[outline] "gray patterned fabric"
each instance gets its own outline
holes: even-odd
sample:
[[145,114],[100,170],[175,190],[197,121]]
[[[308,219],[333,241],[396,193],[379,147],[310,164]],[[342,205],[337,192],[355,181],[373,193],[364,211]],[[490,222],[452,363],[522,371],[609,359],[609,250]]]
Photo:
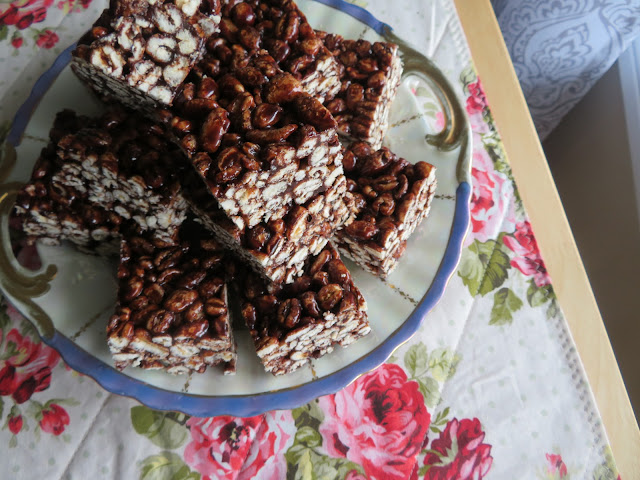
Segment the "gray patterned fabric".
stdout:
[[557,125],[564,116],[611,66],[640,31],[640,0],[492,0],[494,9],[539,135],[544,139]]

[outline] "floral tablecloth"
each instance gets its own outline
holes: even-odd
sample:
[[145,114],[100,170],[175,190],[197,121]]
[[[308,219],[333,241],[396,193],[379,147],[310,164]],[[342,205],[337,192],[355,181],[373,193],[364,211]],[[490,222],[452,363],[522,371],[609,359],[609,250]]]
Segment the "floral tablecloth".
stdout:
[[[403,0],[404,9],[392,8],[386,0],[354,1],[387,22],[441,65],[465,103],[473,128],[473,193],[470,228],[460,265],[438,306],[430,313],[419,333],[378,369],[363,376],[339,393],[321,398],[292,411],[278,411],[250,418],[196,418],[181,414],[154,411],[130,399],[108,393],[90,379],[70,370],[55,351],[40,342],[32,326],[10,305],[3,301],[0,315],[0,477],[10,479],[140,479],[144,480],[269,479],[498,479],[573,478],[601,480],[619,478],[592,395],[510,171],[481,86],[471,66],[452,63],[452,49],[467,49],[452,3],[447,0]],[[0,136],[5,135],[12,118],[40,73],[89,26],[104,4],[96,0],[20,0],[0,3]],[[416,84],[414,91],[427,113],[437,120],[434,100],[426,89]],[[33,253],[23,249],[21,255],[28,263]]]

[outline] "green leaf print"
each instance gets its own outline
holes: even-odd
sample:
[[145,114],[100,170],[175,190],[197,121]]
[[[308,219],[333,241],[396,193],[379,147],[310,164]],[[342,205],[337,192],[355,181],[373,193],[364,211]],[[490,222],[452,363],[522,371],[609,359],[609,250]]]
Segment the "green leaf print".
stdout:
[[458,274],[461,278],[464,285],[469,288],[470,295],[475,296],[478,292],[481,281],[484,274],[485,266],[477,253],[477,249],[471,249],[474,247],[475,243],[463,250],[458,270]]
[[593,475],[593,480],[616,480],[619,474],[611,450],[609,446],[604,448],[603,456],[605,456],[605,460],[602,464],[597,466],[594,470]]
[[131,409],[131,418],[132,424],[137,433],[145,436],[156,445],[162,448],[171,449],[177,448],[184,444],[189,434],[188,430],[180,420],[186,419],[186,415],[169,412],[161,412],[150,409],[144,406],[136,406]]
[[494,304],[491,311],[491,319],[489,323],[491,325],[503,325],[510,324],[513,320],[512,313],[516,312],[523,306],[523,302],[510,289],[505,287],[496,292],[494,296]]
[[332,458],[312,452],[311,455],[312,463],[314,468],[312,476],[313,480],[330,480],[343,479],[352,471],[356,471],[364,475],[364,471],[362,467],[352,462],[345,459]]
[[287,451],[285,454],[286,459],[288,464],[292,465],[296,465],[299,463],[300,459],[309,449],[304,445],[294,443]]
[[19,328],[20,334],[24,337],[29,336],[34,343],[40,343],[41,340],[39,335],[34,326],[29,322],[21,322],[18,328]]
[[441,411],[435,417],[432,417],[431,421],[430,430],[435,433],[442,433],[441,427],[445,427],[448,422],[448,416],[450,412],[450,407],[446,407],[445,409]]
[[418,477],[422,477],[426,475],[429,470],[433,465],[425,465],[421,467],[418,472]]
[[41,403],[34,400],[29,400],[29,403],[27,404],[26,413],[25,411],[26,416],[33,418],[38,422],[42,420],[43,416],[42,411],[44,407]]
[[405,353],[404,360],[405,365],[411,377],[418,377],[426,373],[428,361],[428,355],[426,346],[421,343],[420,344],[412,345],[409,350]]
[[454,375],[458,364],[462,360],[460,356],[452,351],[445,348],[440,348],[433,351],[429,357],[428,366],[430,372],[434,379],[441,383],[446,381]]
[[319,480],[335,480],[338,476],[338,470],[329,462],[323,462],[318,465],[314,465],[313,478]]
[[200,480],[201,476],[197,473],[190,470],[179,455],[168,451],[164,451],[158,454],[148,457],[142,462],[142,468],[140,476],[140,480]]
[[316,400],[296,409],[292,410],[292,416],[295,422],[296,427],[300,429],[302,427],[309,426],[315,430],[318,430],[320,425],[324,419],[324,415],[321,409],[320,409]]
[[458,354],[453,351],[446,348],[438,348],[429,354],[426,345],[420,343],[411,346],[404,355],[404,363],[409,379],[418,383],[419,389],[423,396],[427,406],[433,408],[439,403],[440,397],[440,385],[452,377],[461,358]]
[[504,250],[501,234],[498,240],[489,240],[483,243],[476,240],[466,249],[463,252],[459,270],[458,273],[464,283],[469,289],[471,295],[475,296],[479,294],[483,296],[500,287],[506,280],[508,276],[508,271],[511,267],[509,255]]
[[560,313],[560,308],[556,297],[554,296],[548,306],[546,314],[548,319],[552,319],[557,317]]
[[9,414],[4,424],[3,428],[7,427],[9,418],[12,417],[16,417],[22,415],[22,413],[18,405],[14,404],[11,408],[9,412]]
[[312,480],[313,474],[313,464],[311,460],[311,455],[312,453],[310,449],[305,449],[304,451],[298,460],[294,478],[296,480]]
[[[506,156],[502,142],[496,130],[492,126],[490,133],[482,135],[482,142],[486,151],[492,160],[496,171],[504,175],[513,183],[514,181],[512,170],[510,165],[506,159]],[[525,215],[524,207],[517,187],[514,182],[513,189],[515,206],[517,215],[521,216]],[[492,124],[493,121],[489,110],[484,113],[488,124]]]
[[530,281],[530,286],[527,291],[527,299],[531,307],[538,307],[542,305],[548,301],[553,298],[553,291],[551,285],[546,285],[542,287],[538,287],[532,278]]
[[295,443],[298,443],[310,448],[316,447],[322,445],[322,438],[319,432],[311,427],[305,426],[298,430],[295,436]]
[[460,81],[464,86],[464,90],[468,95],[468,85],[477,81],[477,75],[473,67],[474,66],[470,66],[465,68],[460,75]]
[[483,135],[483,145],[493,162],[495,170],[503,174],[513,182],[512,170],[510,166],[505,160],[505,156],[500,138],[493,132],[489,134]]
[[[288,466],[287,471],[287,479],[292,480],[302,479],[307,480],[327,480],[342,479],[353,470],[363,473],[362,467],[345,459],[333,458],[318,452],[317,448],[322,446],[323,440],[317,428],[307,425],[298,428],[293,444],[285,454]],[[315,401],[292,412],[296,422],[311,416],[309,412],[316,408]]]
[[337,469],[338,473],[336,478],[343,479],[352,471],[356,471],[364,476],[364,469],[359,465],[353,462],[349,461],[345,459],[332,459]]
[[616,480],[617,476],[613,471],[608,468],[606,464],[603,464],[596,467],[593,474],[593,480]]
[[64,405],[71,406],[76,406],[80,405],[80,402],[74,399],[54,398],[49,400],[44,404],[43,409],[47,409],[52,404]]
[[426,405],[431,408],[435,407],[438,403],[440,398],[439,385],[437,381],[430,377],[423,377],[425,378],[418,379],[419,389],[423,396],[425,400]]
[[352,471],[356,471],[364,475],[364,469],[359,465],[346,459],[338,458],[334,458],[318,453],[313,449],[294,444],[285,455],[288,463],[287,479],[298,480],[342,480]]
[[19,354],[16,343],[11,341],[8,341],[5,346],[4,350],[5,350],[3,354],[0,356],[0,360],[5,360],[15,356]]
[[8,25],[2,25],[2,27],[0,27],[0,41],[1,41],[5,40],[8,36],[8,32],[9,30],[7,26]]

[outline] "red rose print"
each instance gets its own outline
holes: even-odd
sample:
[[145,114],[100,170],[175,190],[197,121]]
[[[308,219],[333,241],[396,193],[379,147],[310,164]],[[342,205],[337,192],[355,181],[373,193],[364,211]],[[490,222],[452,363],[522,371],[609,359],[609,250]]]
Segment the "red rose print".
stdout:
[[414,466],[416,456],[420,450],[430,424],[430,415],[425,406],[423,397],[416,381],[407,381],[407,375],[400,366],[392,364],[385,364],[376,370],[362,377],[335,395],[322,397],[319,404],[325,414],[325,419],[320,428],[328,453],[335,457],[344,457],[363,466],[366,475],[373,479],[407,479]]
[[[13,393],[12,396],[16,403],[20,404],[26,402],[32,395],[35,391],[38,384],[38,379],[34,377],[29,377],[21,383]],[[44,379],[43,386],[45,383],[47,388],[50,383],[50,375]]]
[[192,440],[186,447],[184,455],[185,462],[203,475],[202,480],[235,479],[238,472],[243,466],[256,436],[263,422],[263,417],[238,418],[229,416],[220,416],[211,418],[200,418],[192,417],[187,421],[187,425],[190,429]]
[[46,30],[39,35],[36,41],[37,46],[42,48],[49,49],[56,45],[59,40],[58,35],[54,32],[50,30]]
[[257,478],[274,479],[286,478],[287,464],[284,454],[292,444],[295,436],[296,427],[290,411],[279,411],[265,414],[264,420],[261,425],[252,444],[244,464],[236,480],[248,480]]
[[16,415],[18,416],[13,416],[9,418],[8,423],[9,430],[15,435],[16,435],[21,431],[23,424],[23,419],[21,415]]
[[46,19],[47,10],[53,3],[54,0],[17,0],[4,7],[0,7],[5,9],[0,11],[0,25],[15,25],[20,31],[29,27],[33,24],[41,22]]
[[33,342],[28,335],[23,337],[16,329],[12,329],[5,338],[4,355],[9,354],[8,358],[0,363],[0,396],[11,395],[16,403],[20,404],[25,402],[36,392],[42,391],[49,387],[52,369],[58,363],[59,359],[57,352],[44,344]]
[[12,395],[16,388],[16,382],[15,378],[16,376],[16,372],[15,367],[9,365],[5,365],[0,372],[0,396]]
[[11,44],[12,46],[17,49],[21,47],[23,43],[23,38],[21,37],[14,37],[13,39],[12,37]]
[[467,99],[466,106],[467,111],[470,115],[476,113],[480,113],[486,108],[487,104],[486,98],[482,87],[479,79],[474,83],[472,83],[467,86],[470,95]]
[[492,457],[490,456],[491,446],[482,442],[485,435],[478,419],[464,419],[460,421],[454,418],[447,425],[445,429],[438,438],[432,441],[429,453],[425,456],[424,464],[430,466],[424,478],[428,480],[480,480],[487,474],[492,464]]
[[562,478],[566,477],[568,473],[566,465],[562,459],[561,455],[557,454],[546,454],[546,458],[548,462],[547,470],[548,474],[554,478]]
[[40,422],[40,426],[43,431],[57,436],[64,432],[66,425],[69,425],[70,419],[68,413],[59,405],[52,403],[49,407],[42,410],[42,419]]
[[511,260],[511,265],[521,271],[524,275],[533,277],[535,283],[538,287],[542,287],[551,283],[546,268],[542,259],[534,236],[529,221],[521,222],[516,225],[516,230],[513,236],[504,236],[503,241],[507,247],[516,253],[517,257]]

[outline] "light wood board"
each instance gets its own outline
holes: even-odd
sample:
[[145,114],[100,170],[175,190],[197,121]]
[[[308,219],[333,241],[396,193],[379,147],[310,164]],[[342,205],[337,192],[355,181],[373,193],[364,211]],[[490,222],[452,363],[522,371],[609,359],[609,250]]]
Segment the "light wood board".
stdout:
[[568,322],[592,389],[623,480],[640,479],[640,432],[599,311],[548,165],[489,0],[454,0],[481,81],[498,130],[502,138],[509,162],[559,301]]

